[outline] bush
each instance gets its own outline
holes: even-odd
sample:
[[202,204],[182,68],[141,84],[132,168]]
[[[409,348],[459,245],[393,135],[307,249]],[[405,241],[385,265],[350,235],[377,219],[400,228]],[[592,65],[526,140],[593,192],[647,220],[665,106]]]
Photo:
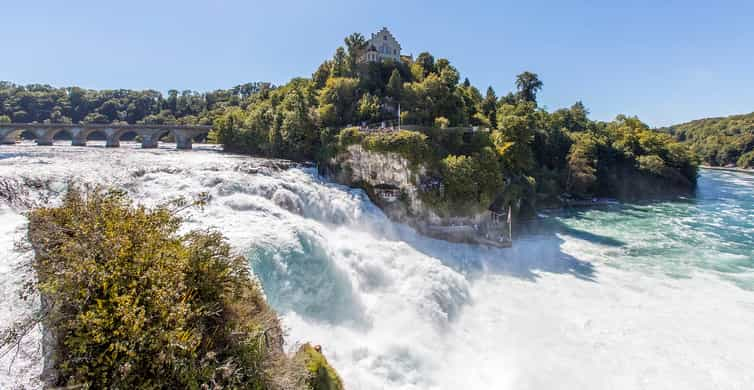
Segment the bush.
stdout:
[[664,162],[659,156],[653,155],[649,155],[647,156],[639,156],[637,159],[640,169],[649,172],[658,176],[663,176],[666,167]]
[[504,189],[503,178],[497,156],[490,146],[471,156],[463,156],[449,155],[440,162],[440,170],[444,186],[444,202],[430,201],[430,202],[441,207],[452,214],[483,211],[490,207],[495,199]]
[[341,130],[338,136],[338,144],[344,148],[351,145],[361,143],[364,137],[360,132],[358,127],[349,127]]
[[372,134],[366,137],[362,143],[363,147],[368,150],[383,152],[391,152],[399,154],[410,161],[417,163],[425,162],[430,158],[431,154],[427,136],[418,132],[403,130],[396,132],[389,132]]
[[302,359],[310,375],[307,382],[310,389],[317,390],[341,390],[344,388],[341,380],[336,371],[330,365],[327,360],[317,348],[307,343],[301,346],[297,354],[300,359]]
[[438,128],[444,129],[448,127],[449,127],[449,121],[447,118],[443,117],[438,117],[434,119],[434,126]]
[[737,163],[738,167],[745,168],[754,168],[754,150],[744,154],[738,159]]
[[178,235],[181,222],[173,208],[185,206],[180,202],[151,209],[132,205],[122,192],[114,191],[70,189],[60,207],[36,209],[30,213],[29,237],[36,254],[33,265],[43,299],[44,326],[54,341],[54,366],[58,376],[52,385],[63,386],[83,385],[92,388],[241,388],[250,389],[279,388],[306,381],[307,372],[297,368],[282,352],[282,334],[277,317],[268,306],[258,285],[251,279],[246,259],[232,254],[229,246],[218,232],[196,231]]

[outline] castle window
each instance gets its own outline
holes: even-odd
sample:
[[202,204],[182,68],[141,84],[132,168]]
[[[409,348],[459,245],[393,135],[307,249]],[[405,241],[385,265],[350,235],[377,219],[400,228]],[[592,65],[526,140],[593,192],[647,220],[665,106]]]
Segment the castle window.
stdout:
[[383,40],[386,41],[387,41],[387,36],[385,35],[383,35]]

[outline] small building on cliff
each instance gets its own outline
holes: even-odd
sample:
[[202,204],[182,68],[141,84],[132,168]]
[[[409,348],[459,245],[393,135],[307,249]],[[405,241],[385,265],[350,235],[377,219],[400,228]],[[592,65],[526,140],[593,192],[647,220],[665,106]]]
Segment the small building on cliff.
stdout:
[[396,186],[388,184],[378,184],[373,187],[376,195],[382,200],[386,202],[391,203],[396,201],[400,198],[401,194],[401,190]]

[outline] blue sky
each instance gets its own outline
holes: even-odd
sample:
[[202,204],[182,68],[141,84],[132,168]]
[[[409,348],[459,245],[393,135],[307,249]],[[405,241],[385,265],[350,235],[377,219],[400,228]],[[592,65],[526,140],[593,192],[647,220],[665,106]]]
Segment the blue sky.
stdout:
[[404,47],[404,54],[426,51],[449,60],[483,92],[489,84],[501,95],[512,89],[515,75],[526,69],[537,73],[545,84],[539,102],[552,110],[582,99],[595,119],[609,120],[619,113],[637,115],[651,125],[664,125],[696,118],[754,111],[754,1],[491,1],[341,1],[210,1],[77,1],[0,0],[0,79],[21,83],[43,83],[59,86],[78,85],[89,88],[178,89],[210,90],[252,81],[282,83],[295,76],[309,76],[323,60],[331,55],[347,34],[357,31],[367,35],[383,26],[389,27]]

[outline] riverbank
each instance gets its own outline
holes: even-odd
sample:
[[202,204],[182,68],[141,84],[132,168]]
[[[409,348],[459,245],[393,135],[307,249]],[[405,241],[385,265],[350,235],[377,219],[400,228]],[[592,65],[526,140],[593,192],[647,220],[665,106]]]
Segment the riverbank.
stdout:
[[729,167],[720,167],[705,165],[700,165],[700,168],[705,169],[713,170],[726,171],[737,172],[741,173],[754,174],[754,169],[747,168]]

